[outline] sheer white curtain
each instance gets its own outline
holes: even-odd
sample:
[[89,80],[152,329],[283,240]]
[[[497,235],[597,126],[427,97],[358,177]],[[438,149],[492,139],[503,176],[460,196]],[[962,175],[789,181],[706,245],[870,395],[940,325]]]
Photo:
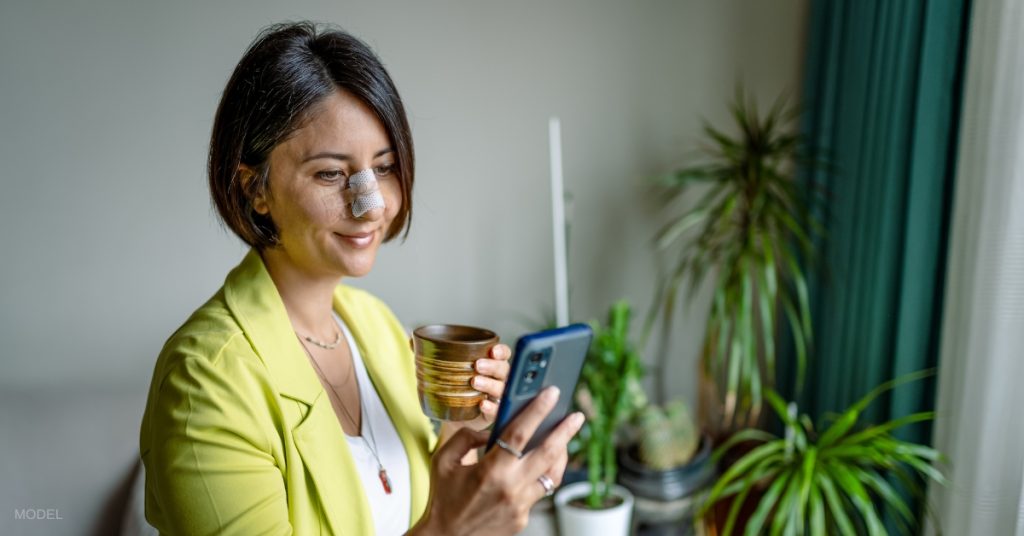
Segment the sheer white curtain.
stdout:
[[933,486],[931,500],[944,535],[1024,535],[1024,3],[1020,0],[975,0],[972,22],[946,289],[935,438],[936,446],[950,458],[950,487]]

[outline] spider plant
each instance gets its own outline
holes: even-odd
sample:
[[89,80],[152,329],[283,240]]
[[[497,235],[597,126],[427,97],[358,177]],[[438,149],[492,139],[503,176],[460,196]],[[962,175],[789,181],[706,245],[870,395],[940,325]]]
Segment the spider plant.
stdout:
[[766,398],[787,428],[783,439],[756,429],[740,431],[715,451],[714,457],[719,457],[739,443],[752,441],[761,442],[732,465],[711,490],[700,515],[706,514],[715,502],[732,500],[722,534],[731,534],[741,507],[753,488],[765,490],[752,515],[747,520],[744,534],[855,534],[884,535],[886,530],[882,520],[886,511],[891,513],[901,532],[908,533],[917,520],[889,477],[893,477],[916,496],[922,495],[920,482],[928,477],[945,485],[943,474],[932,465],[940,458],[939,452],[926,446],[896,439],[890,432],[905,425],[932,419],[934,412],[916,413],[871,426],[857,428],[861,413],[879,395],[899,385],[929,375],[931,370],[907,375],[880,385],[839,415],[821,434],[816,434],[808,416],[796,417],[795,405],[787,406],[773,390],[766,391]]
[[[759,115],[755,104],[739,90],[730,109],[738,133],[733,137],[705,122],[704,161],[666,176],[667,202],[689,197],[696,188],[701,194],[699,200],[667,223],[656,236],[657,249],[677,258],[659,283],[659,292],[646,325],[644,340],[660,308],[664,341],[671,331],[680,287],[689,280],[691,297],[708,274],[714,274],[714,296],[705,332],[701,359],[703,391],[713,393],[701,400],[701,423],[712,432],[726,432],[755,424],[761,414],[764,389],[774,384],[777,332],[783,313],[787,317],[797,355],[796,386],[802,385],[812,330],[806,278],[800,261],[811,261],[813,239],[823,232],[821,226],[807,206],[813,192],[806,192],[796,183],[796,167],[820,165],[807,154],[803,137],[791,129],[796,114],[781,97],[764,116]],[[721,416],[709,417],[709,405],[720,409]],[[660,370],[664,370],[667,357],[663,344]]]

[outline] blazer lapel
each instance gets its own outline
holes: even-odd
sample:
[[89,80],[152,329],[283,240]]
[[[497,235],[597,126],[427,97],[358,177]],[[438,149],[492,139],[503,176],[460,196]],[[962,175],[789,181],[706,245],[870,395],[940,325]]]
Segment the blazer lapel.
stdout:
[[370,505],[364,492],[346,440],[328,398],[325,393],[315,401],[305,419],[292,432],[293,439],[309,475],[314,482],[332,534],[374,534]]
[[290,432],[308,475],[312,480],[332,533],[339,534],[354,531],[358,534],[372,534],[373,528],[369,505],[362,488],[346,439],[328,398],[293,330],[282,300],[258,253],[253,249],[229,275],[225,283],[225,297],[227,304],[253,347],[266,366],[279,394],[306,404],[309,408],[305,418]]

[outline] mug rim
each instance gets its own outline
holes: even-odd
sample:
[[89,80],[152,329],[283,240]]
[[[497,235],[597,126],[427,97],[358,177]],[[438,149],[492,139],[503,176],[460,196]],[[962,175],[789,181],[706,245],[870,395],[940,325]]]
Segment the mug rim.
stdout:
[[[466,347],[481,346],[497,342],[498,336],[494,331],[484,328],[459,324],[428,324],[416,328],[413,332],[414,337],[430,341],[436,344],[461,346]],[[479,337],[468,340],[453,340],[449,338],[442,338],[435,334],[431,334],[430,331],[442,329],[448,330],[453,329],[470,330],[479,333]]]

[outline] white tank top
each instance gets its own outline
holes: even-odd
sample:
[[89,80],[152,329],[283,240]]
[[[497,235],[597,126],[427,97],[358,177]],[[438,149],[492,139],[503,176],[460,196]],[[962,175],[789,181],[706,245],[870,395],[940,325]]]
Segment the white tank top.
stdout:
[[[362,416],[362,434],[365,438],[345,434],[371,510],[377,535],[401,535],[409,530],[411,503],[409,469],[407,454],[387,411],[369,377],[357,345],[343,320],[335,313],[335,318],[342,330],[349,346],[357,378],[360,396]],[[391,493],[387,494],[380,479],[377,460],[366,444],[374,445],[391,484]]]

